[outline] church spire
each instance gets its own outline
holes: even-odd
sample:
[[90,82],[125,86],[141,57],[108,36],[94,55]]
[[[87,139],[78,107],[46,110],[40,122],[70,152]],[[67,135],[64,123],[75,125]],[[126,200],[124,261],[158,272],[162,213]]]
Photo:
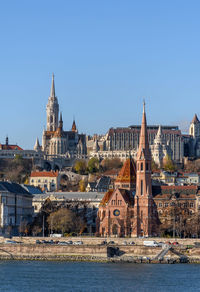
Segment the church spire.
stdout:
[[63,124],[62,115],[62,111],[60,114],[59,127],[61,130],[63,128]]
[[52,82],[51,86],[50,97],[56,98],[55,97],[55,90],[54,77],[54,72],[52,75]]
[[150,159],[151,157],[149,146],[148,138],[147,127],[146,117],[145,106],[145,100],[143,103],[143,111],[142,122],[140,134],[140,139],[138,151],[137,155],[137,159],[139,159],[141,156],[142,152],[144,152],[146,158]]

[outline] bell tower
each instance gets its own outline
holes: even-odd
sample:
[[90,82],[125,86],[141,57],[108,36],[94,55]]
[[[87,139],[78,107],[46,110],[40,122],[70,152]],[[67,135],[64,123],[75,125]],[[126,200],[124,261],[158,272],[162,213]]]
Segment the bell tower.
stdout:
[[46,107],[47,119],[47,131],[56,131],[56,130],[58,126],[58,122],[59,106],[57,98],[55,94],[54,73],[52,76],[52,83],[51,88],[50,95],[48,99],[48,103]]
[[138,148],[136,167],[137,167],[136,184],[136,205],[137,211],[136,209],[137,219],[137,232],[136,236],[151,236],[152,230],[152,218],[153,212],[152,214],[153,204],[152,194],[151,173],[151,155],[149,147],[147,128],[146,116],[145,109],[145,102],[143,105],[143,113],[140,137],[139,150]]

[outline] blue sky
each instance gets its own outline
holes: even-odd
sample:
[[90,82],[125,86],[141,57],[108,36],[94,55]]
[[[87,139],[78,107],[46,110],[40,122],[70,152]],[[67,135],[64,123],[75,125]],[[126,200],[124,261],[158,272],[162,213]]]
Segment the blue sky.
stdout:
[[0,135],[0,142],[4,143],[7,134],[11,143],[16,143],[25,149],[32,149],[37,135],[41,143],[42,130],[46,123],[46,113],[45,109],[50,91],[51,75],[54,71],[56,92],[63,115],[64,126],[66,130],[70,129],[74,114],[80,132],[89,134],[98,133],[106,133],[109,127],[125,126],[141,123],[142,99],[146,100],[147,119],[149,124],[177,124],[186,129],[196,112],[200,116],[200,1],[170,0],[166,1],[102,0],[61,0],[53,1],[49,0],[31,1],[12,0],[0,2],[0,89],[1,107],[0,122],[1,126]]

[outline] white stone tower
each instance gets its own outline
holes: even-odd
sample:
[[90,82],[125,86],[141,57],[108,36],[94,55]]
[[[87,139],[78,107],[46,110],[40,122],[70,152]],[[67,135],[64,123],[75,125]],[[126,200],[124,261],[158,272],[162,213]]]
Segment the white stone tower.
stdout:
[[195,114],[193,119],[190,125],[189,132],[190,135],[194,138],[199,138],[200,134],[200,122],[196,114]]
[[58,122],[59,106],[57,98],[55,94],[54,73],[52,76],[52,83],[51,88],[50,95],[48,99],[48,103],[46,107],[47,117],[47,131],[56,131],[56,130],[58,126]]

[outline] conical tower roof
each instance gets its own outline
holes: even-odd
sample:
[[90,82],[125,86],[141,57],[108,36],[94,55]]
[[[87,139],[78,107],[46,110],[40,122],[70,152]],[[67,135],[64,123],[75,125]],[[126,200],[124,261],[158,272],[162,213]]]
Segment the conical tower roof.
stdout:
[[132,158],[131,157],[127,159],[124,164],[117,177],[115,182],[118,183],[126,183],[135,184],[136,182],[136,167],[134,162]]
[[74,132],[78,131],[77,130],[76,126],[75,119],[73,119],[72,129],[70,129]]
[[143,154],[147,159],[151,159],[151,155],[149,147],[148,137],[147,128],[146,116],[145,109],[145,101],[143,104],[143,111],[142,122],[140,134],[140,139],[138,151],[137,155],[137,159],[140,159],[142,155]]
[[34,148],[35,152],[36,151],[40,149],[40,146],[39,141],[37,136]]
[[191,123],[195,123],[193,124],[199,123],[199,120],[196,114],[195,114]]

